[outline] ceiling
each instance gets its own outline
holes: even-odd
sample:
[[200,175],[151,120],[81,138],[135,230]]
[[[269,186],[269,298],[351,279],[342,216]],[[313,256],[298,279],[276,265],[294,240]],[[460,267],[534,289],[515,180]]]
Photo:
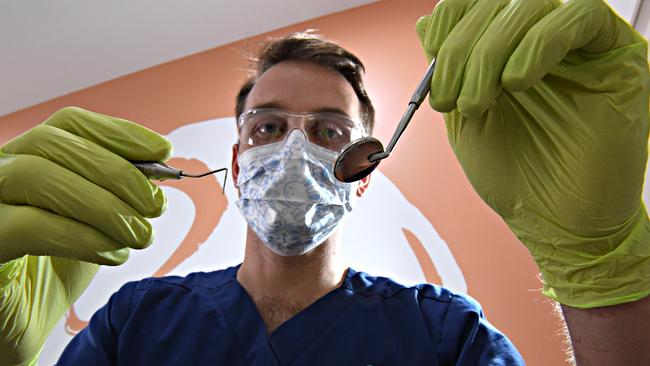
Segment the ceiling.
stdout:
[[373,0],[208,0],[183,1],[179,0],[66,0],[50,1],[28,0],[1,0],[0,6],[0,116],[4,115],[59,96],[146,68],[258,34],[320,16],[341,11],[377,1]]
[[[378,0],[156,0],[64,0],[50,1],[28,0],[1,0],[0,8],[0,116],[4,115],[65,94],[156,65],[309,19],[371,3]],[[622,16],[632,22],[642,15],[641,31],[647,35],[650,30],[647,26],[650,10],[642,0],[607,0]]]

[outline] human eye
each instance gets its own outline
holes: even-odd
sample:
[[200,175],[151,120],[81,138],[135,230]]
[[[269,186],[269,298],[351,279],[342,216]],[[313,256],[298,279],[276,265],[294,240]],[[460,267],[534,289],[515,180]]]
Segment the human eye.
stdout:
[[278,122],[277,124],[277,121],[271,120],[264,120],[259,122],[256,126],[256,133],[267,136],[274,136],[280,133],[280,129],[281,129]]
[[327,120],[319,120],[314,126],[315,133],[321,138],[325,140],[329,140],[342,137],[344,133],[341,127],[334,122]]
[[341,137],[343,134],[337,126],[326,126],[324,125],[319,127],[318,132],[319,136],[320,136],[324,139],[329,140]]
[[253,145],[261,145],[275,142],[282,139],[286,131],[286,121],[282,117],[269,112],[259,112],[250,116],[246,123],[246,134]]
[[253,129],[255,134],[262,136],[274,137],[285,132],[286,126],[285,119],[278,115],[271,113],[261,113],[253,119]]
[[325,147],[336,149],[350,141],[351,132],[349,124],[347,121],[337,117],[324,115],[325,116],[320,116],[313,121],[311,133],[316,142]]

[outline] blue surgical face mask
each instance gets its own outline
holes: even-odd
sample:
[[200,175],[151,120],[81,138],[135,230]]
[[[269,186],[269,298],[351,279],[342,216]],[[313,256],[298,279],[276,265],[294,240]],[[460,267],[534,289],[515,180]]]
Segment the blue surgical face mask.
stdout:
[[248,224],[261,240],[274,252],[283,256],[301,255],[308,252],[323,242],[334,230],[346,214],[352,210],[356,184],[342,183],[335,179],[332,171],[336,156],[335,152],[309,142],[301,130],[293,130],[284,141],[252,148],[241,153],[238,158],[240,172],[237,181],[240,193],[237,204]]

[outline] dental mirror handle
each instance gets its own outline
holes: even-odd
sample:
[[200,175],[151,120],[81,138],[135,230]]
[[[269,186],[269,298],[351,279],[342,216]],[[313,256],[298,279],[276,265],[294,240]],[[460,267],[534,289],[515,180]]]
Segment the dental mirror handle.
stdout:
[[425,75],[417,87],[408,105],[407,109],[403,115],[391,139],[384,152],[372,154],[368,159],[371,162],[383,159],[389,156],[393,148],[408,125],[414,114],[426,97],[430,90],[431,81],[435,68],[436,59],[434,57],[428,68]]

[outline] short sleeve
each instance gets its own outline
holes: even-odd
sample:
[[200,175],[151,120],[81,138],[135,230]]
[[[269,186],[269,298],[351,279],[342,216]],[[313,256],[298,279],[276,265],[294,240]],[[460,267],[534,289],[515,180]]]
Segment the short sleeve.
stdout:
[[[445,310],[438,312],[437,316],[427,318],[439,323],[429,325],[437,331],[431,333],[437,335],[434,339],[441,364],[446,365],[525,365],[521,356],[511,341],[484,317],[480,304],[468,296],[462,295],[452,295]],[[423,302],[430,301],[438,301],[424,298]]]
[[76,335],[66,347],[56,365],[80,365],[107,366],[116,364],[118,337],[129,316],[132,298],[137,282],[132,282],[126,284],[110,297],[109,301],[92,316],[88,326]]

